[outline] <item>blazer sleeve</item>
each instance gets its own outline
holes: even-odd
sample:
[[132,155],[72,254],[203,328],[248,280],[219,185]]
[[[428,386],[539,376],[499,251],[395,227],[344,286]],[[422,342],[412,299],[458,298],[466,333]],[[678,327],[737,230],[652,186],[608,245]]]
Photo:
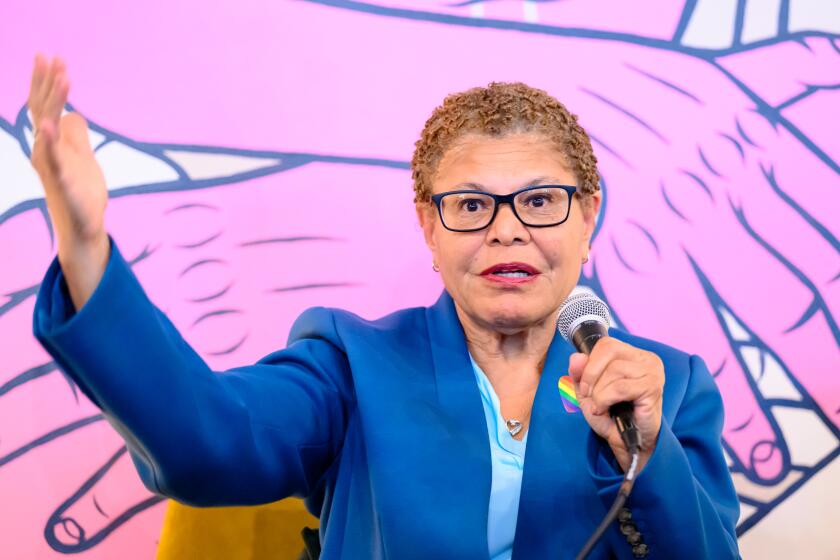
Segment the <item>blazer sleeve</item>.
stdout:
[[349,416],[356,405],[347,359],[335,329],[332,312],[323,308],[308,309],[294,322],[287,347],[265,357],[255,364],[215,373],[188,344],[165,315],[152,304],[111,238],[111,254],[103,276],[89,301],[76,313],[57,259],[52,262],[39,289],[33,316],[34,334],[64,372],[79,386],[123,437],[143,483],[151,491],[194,506],[247,505],[271,502],[293,495],[304,497],[310,494],[339,453]]
[[[679,551],[680,558],[700,559],[715,558],[719,559],[740,558],[735,529],[739,514],[739,503],[723,452],[721,441],[724,416],[723,402],[716,385],[703,360],[697,356],[690,356],[689,361],[690,376],[683,400],[671,423],[663,416],[657,443],[653,453],[637,478],[626,507],[630,512],[633,524],[641,535],[649,558],[667,558]],[[588,446],[588,460],[591,474],[598,488],[598,494],[607,508],[612,504],[624,475],[605,440],[590,432]],[[608,533],[612,550],[621,558],[634,558],[633,549],[616,524]]]

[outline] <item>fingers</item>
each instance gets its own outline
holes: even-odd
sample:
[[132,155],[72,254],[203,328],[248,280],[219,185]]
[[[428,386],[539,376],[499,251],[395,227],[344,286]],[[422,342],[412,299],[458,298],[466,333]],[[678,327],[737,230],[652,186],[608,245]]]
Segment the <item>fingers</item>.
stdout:
[[53,67],[54,65],[52,60],[48,60],[42,57],[39,63],[40,68],[38,74],[39,74],[36,86],[32,93],[33,99],[33,109],[34,113],[38,118],[42,115],[45,102],[53,83],[54,79]]
[[[740,223],[732,219],[715,221],[714,229],[725,239],[727,252],[711,250],[708,243],[699,243],[691,248],[697,276],[701,278],[712,302],[748,329],[750,336],[770,348],[817,402],[828,417],[837,424],[838,396],[826,382],[834,377],[840,360],[835,322],[826,294],[832,293],[824,278],[815,280],[791,265],[760,231],[753,230],[753,223],[761,223],[765,231],[772,226],[758,217],[763,213],[755,210],[740,215]],[[798,233],[800,247],[807,247],[836,269],[838,261],[829,244],[811,245],[806,237],[788,225],[788,234]],[[730,336],[740,337],[743,327],[732,327],[727,324],[723,325]],[[759,380],[763,377],[759,364],[752,377]],[[826,273],[832,269],[824,266],[820,269]],[[767,210],[775,206],[768,202]],[[818,270],[815,265],[809,272]]]
[[76,481],[71,498],[60,504],[47,521],[45,536],[53,549],[66,554],[82,552],[96,545],[113,531],[146,509],[164,500],[161,496],[152,495],[141,483],[126,448],[122,447],[102,464],[96,464],[97,470],[86,473],[90,477],[83,482]]
[[[63,430],[57,434],[38,434],[57,436],[38,439],[24,454],[0,466],[0,494],[3,500],[2,512],[3,558],[52,558],[60,555],[48,542],[45,531],[49,515],[77,489],[113,452],[122,442],[109,423],[100,420],[71,431]],[[18,416],[11,421],[17,427],[50,413],[49,403],[32,401],[23,411],[24,416]],[[140,528],[140,532],[147,530],[149,535],[153,535],[155,519]],[[128,531],[132,536],[131,543],[137,542],[138,531]],[[121,557],[119,551],[112,554],[106,552],[103,557]],[[8,425],[2,422],[0,430]],[[144,557],[153,557],[153,551]]]
[[611,365],[613,361],[620,360],[631,364],[621,364],[622,371],[634,376],[643,375],[646,370],[640,368],[640,363],[643,367],[654,359],[655,355],[640,350],[611,337],[605,337],[598,341],[589,357],[578,382],[584,397],[590,396],[592,389],[598,382],[609,366],[618,374],[617,365]]
[[630,380],[619,377],[613,377],[604,385],[593,389],[589,397],[592,404],[591,413],[598,416],[602,415],[608,411],[610,406],[619,402],[627,401],[631,402],[635,400],[640,394],[638,390],[638,384]]
[[[772,193],[771,189],[790,190],[790,175],[782,172],[789,179],[787,184],[780,184],[775,167],[761,169],[763,188],[755,189],[732,206],[744,230],[752,235],[772,252],[778,252],[777,260],[786,260],[803,274],[813,286],[813,291],[819,294],[826,306],[826,311],[834,317],[840,316],[840,283],[835,281],[840,265],[835,247],[835,234],[840,234],[836,223],[829,222],[821,224]],[[835,216],[840,210],[840,203],[832,203],[832,199],[826,199],[823,204]],[[840,185],[840,177],[836,176],[828,185],[836,190]],[[808,166],[811,181],[811,170],[816,166]]]
[[57,148],[57,140],[58,132],[54,124],[48,120],[44,119],[40,123],[32,153],[32,164],[40,176],[45,189],[49,191],[54,184],[53,178],[59,175],[61,166],[59,161],[60,157]]
[[83,431],[102,421],[101,415],[91,402],[81,395],[78,388],[72,387],[64,375],[51,363],[45,363],[25,371],[3,388],[4,392],[0,397],[0,419],[3,423],[0,427],[0,469],[19,461],[25,461],[32,456],[40,456],[44,449],[78,431]]
[[[9,263],[14,265],[3,267],[3,271],[0,275],[0,304],[0,321],[5,322],[5,316],[12,308],[26,297],[35,298],[35,288],[39,283],[52,259],[54,245],[50,233],[49,225],[43,214],[34,209],[14,215],[0,224],[0,263]],[[28,317],[22,323],[10,328],[25,330],[32,317]],[[3,348],[15,348],[16,352],[3,352],[3,359],[10,354],[18,354],[17,348],[3,344]],[[20,240],[26,240],[25,244]]]
[[42,94],[42,87],[45,81],[47,72],[48,64],[44,56],[39,53],[36,56],[34,61],[29,94],[27,103],[31,111],[35,114],[36,109],[40,109]]
[[19,461],[25,461],[33,455],[39,456],[44,449],[80,430],[87,430],[89,426],[101,422],[102,418],[97,409],[72,386],[66,377],[56,369],[54,363],[45,363],[27,370],[4,387],[0,400],[0,419],[3,423],[0,429],[0,469]]
[[[751,141],[758,147],[749,154],[756,162],[758,170],[772,176],[766,181],[773,188],[769,189],[748,188],[753,185],[764,186],[764,178],[757,178],[746,182],[738,179],[738,194],[744,197],[746,206],[754,198],[756,206],[769,202],[777,196],[795,208],[813,224],[819,224],[820,228],[836,238],[840,234],[836,219],[838,208],[836,193],[838,182],[838,174],[836,170],[837,154],[832,153],[833,163],[829,163],[830,157],[820,157],[820,152],[825,150],[831,153],[832,138],[821,138],[821,134],[813,134],[807,129],[816,127],[823,110],[815,104],[821,103],[827,106],[825,98],[809,96],[810,102],[799,102],[793,109],[797,112],[791,113],[787,109],[785,116],[796,117],[801,122],[809,142],[816,141],[821,145],[815,146],[807,145],[788,130],[778,128],[766,118],[747,108],[736,116],[738,124]],[[808,188],[798,188],[802,183],[802,169],[808,169]]]
[[69,429],[81,419],[98,413],[93,407],[79,397],[65,377],[57,371],[50,357],[32,335],[31,328],[36,288],[52,258],[54,247],[43,215],[34,209],[17,215],[0,224],[0,262],[14,264],[3,269],[0,281],[0,323],[3,336],[0,345],[4,350],[0,355],[0,467],[37,451],[51,435]]
[[60,165],[57,144],[60,135],[59,120],[69,94],[69,83],[64,62],[58,58],[48,61],[39,53],[35,59],[28,103],[32,116],[36,136],[32,154],[32,162],[41,177],[46,189],[51,188],[53,183],[50,179],[59,174]]
[[569,357],[569,373],[575,383],[579,383],[585,367],[588,362],[588,355],[579,352],[576,352]]
[[57,122],[66,103],[70,87],[65,64],[59,57],[48,61],[40,54],[36,56],[33,68],[28,104],[34,120],[33,126],[39,134],[43,120],[49,120],[57,127]]
[[39,98],[39,105],[43,111],[46,107],[46,103],[53,88],[56,77],[56,59],[51,59],[48,64],[44,79],[38,92]]
[[53,79],[44,102],[44,113],[41,119],[48,119],[53,122],[57,122],[67,101],[70,86],[64,63],[57,59],[53,67]]
[[593,413],[598,415],[606,413],[611,405],[623,401],[633,401],[655,389],[654,379],[648,379],[652,371],[646,370],[640,362],[623,359],[615,359],[609,362],[586,396],[591,396],[595,406]]
[[[664,367],[659,357],[655,354],[638,349],[616,339],[605,337],[597,343],[591,355],[575,353],[569,357],[569,374],[575,382],[578,398],[583,402],[589,401],[591,405],[591,413],[595,415],[605,414],[611,405],[623,401],[633,401],[646,394],[655,395],[659,392],[664,384]],[[663,375],[661,380],[657,374]]]
[[[605,248],[595,251],[593,261],[597,263],[599,274],[604,280],[604,291],[610,294],[610,305],[629,330],[703,357],[713,372],[726,406],[724,437],[732,450],[733,458],[753,480],[771,481],[784,474],[785,465],[782,435],[753,392],[750,372],[743,369],[735,348],[721,327],[716,310],[717,303],[710,300],[689,260],[675,255],[663,245],[662,252],[670,257],[661,259],[656,267],[644,268],[645,274],[630,273],[616,253]],[[728,286],[746,281],[734,277],[752,267],[758,272],[767,270],[760,265],[746,267],[735,264],[733,269],[715,270],[712,277]],[[767,277],[745,282],[753,291],[757,285],[765,285],[772,276],[765,273]],[[762,447],[772,451],[758,455],[752,451],[757,442],[770,442]],[[759,321],[769,321],[773,315],[764,311]],[[705,222],[720,230],[719,219]],[[737,236],[725,235],[726,244],[732,244]],[[679,300],[678,309],[674,309],[674,299]],[[746,254],[733,248],[733,252],[739,255]],[[690,315],[679,310],[691,310]],[[675,294],[669,298],[661,294]],[[772,289],[772,293],[783,293]]]
[[[390,185],[405,178],[405,171],[372,166],[313,163],[289,171],[213,189],[115,198],[109,206],[110,229],[127,259],[134,259],[147,248],[165,247],[134,267],[149,294],[197,350],[202,352],[214,368],[230,368],[273,351],[301,310],[313,305],[350,305],[353,311],[375,317],[398,305],[418,305],[439,293],[439,286],[434,279],[420,285],[410,295],[396,288],[417,277],[427,268],[424,246],[413,243],[417,232],[403,226],[415,216],[412,201]],[[378,231],[364,227],[365,210],[373,199],[389,208],[389,218]],[[342,192],[342,185],[350,181],[364,186],[358,198],[349,204]],[[309,207],[317,200],[318,212],[289,212],[284,209]],[[392,266],[382,268],[377,260],[381,254],[390,254]],[[289,266],[293,263],[318,261],[318,267]],[[273,329],[252,329],[263,321],[272,321]],[[382,273],[372,277],[366,271],[379,267]],[[286,217],[278,223],[278,211]]]
[[[32,320],[35,299],[34,294],[17,304],[6,308],[0,317],[0,325],[3,330],[2,347],[14,350],[0,353],[0,402],[2,402],[3,395],[13,387],[19,386],[19,382],[15,382],[24,372],[28,372],[41,365],[52,362],[51,358],[32,335],[29,325]],[[31,380],[32,375],[22,377]],[[9,440],[2,440],[1,445]],[[0,431],[4,426],[0,425]]]
[[35,297],[30,298],[1,315],[3,330],[3,347],[13,348],[14,351],[0,353],[0,467],[18,460],[39,449],[53,439],[87,425],[83,420],[97,415],[98,411],[63,374],[59,372],[52,360],[31,334],[31,324]]

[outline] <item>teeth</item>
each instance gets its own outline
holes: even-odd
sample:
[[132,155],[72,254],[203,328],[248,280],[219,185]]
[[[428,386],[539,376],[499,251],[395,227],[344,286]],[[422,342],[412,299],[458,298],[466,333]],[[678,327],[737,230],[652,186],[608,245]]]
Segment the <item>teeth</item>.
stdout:
[[529,273],[521,271],[514,272],[498,272],[493,274],[504,277],[513,278],[519,278],[528,277]]

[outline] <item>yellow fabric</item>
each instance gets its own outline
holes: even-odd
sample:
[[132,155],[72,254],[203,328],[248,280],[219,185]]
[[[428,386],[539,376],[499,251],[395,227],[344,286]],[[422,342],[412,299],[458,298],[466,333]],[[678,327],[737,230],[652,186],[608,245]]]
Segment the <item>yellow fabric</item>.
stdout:
[[304,548],[300,532],[304,526],[318,527],[318,520],[307,511],[300,499],[290,498],[276,503],[252,507],[193,508],[170,500],[165,515],[157,556],[158,560],[251,560],[270,559],[297,559]]

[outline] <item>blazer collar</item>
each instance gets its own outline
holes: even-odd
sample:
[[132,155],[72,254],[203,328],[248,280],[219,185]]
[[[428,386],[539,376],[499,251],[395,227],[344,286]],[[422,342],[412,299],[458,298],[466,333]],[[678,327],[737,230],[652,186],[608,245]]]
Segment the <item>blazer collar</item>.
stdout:
[[[471,540],[477,557],[488,558],[487,525],[492,471],[488,433],[481,397],[470,362],[465,336],[451,296],[444,290],[437,302],[426,310],[438,401],[443,412],[452,418],[461,432],[459,447],[448,450],[445,468],[458,478],[457,485],[461,490],[455,510],[463,522],[461,538]],[[575,465],[561,461],[562,445],[570,433],[584,429],[586,424],[581,413],[569,413],[564,407],[558,388],[559,378],[567,374],[569,357],[575,349],[556,332],[549,347],[531,413],[513,557],[526,558],[538,557],[545,547],[563,546],[563,516],[558,516],[557,501],[562,500],[561,483],[574,480],[577,475]]]

